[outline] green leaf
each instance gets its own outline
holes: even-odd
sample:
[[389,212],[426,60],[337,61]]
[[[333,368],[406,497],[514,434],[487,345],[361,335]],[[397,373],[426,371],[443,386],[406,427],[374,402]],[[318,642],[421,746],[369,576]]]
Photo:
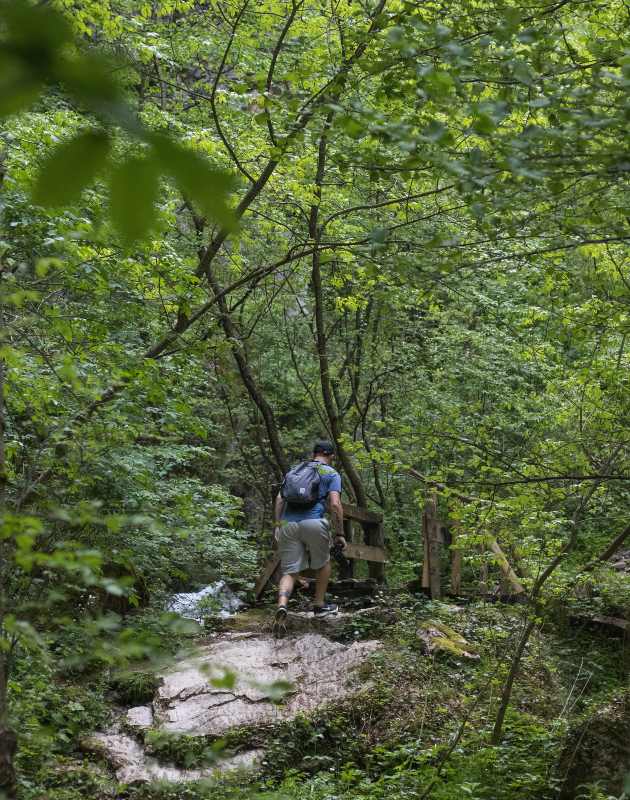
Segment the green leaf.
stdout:
[[495,127],[494,122],[490,116],[486,114],[480,114],[474,122],[473,124],[473,128],[476,132],[485,134],[489,134],[493,132]]
[[0,47],[0,118],[21,111],[36,101],[44,85],[43,81],[23,68],[23,64],[17,59]]
[[30,5],[22,2],[1,2],[0,7],[0,19],[4,22],[3,40],[0,45],[0,118],[25,108],[37,99],[43,87],[44,82],[51,77],[56,52],[73,39],[71,27],[62,17],[49,9]]
[[[0,3],[0,18],[6,23],[6,34],[3,38],[15,48],[20,47],[30,51],[34,67],[40,66],[43,60],[47,58],[52,50],[61,46],[65,43],[72,41],[73,37],[71,26],[61,15],[41,6],[32,6],[26,2],[13,1]],[[32,49],[38,47],[39,53]]]
[[208,216],[216,220],[228,230],[234,230],[236,226],[236,219],[224,199],[230,184],[230,178],[226,173],[210,167],[201,156],[173,142],[164,136],[155,135],[150,137],[150,141],[163,169],[175,179],[183,192],[200,205]]
[[93,54],[83,54],[61,61],[56,69],[56,77],[67,86],[78,100],[87,107],[104,114],[113,115],[118,123],[129,129],[138,129],[138,123],[122,102],[119,87],[113,76],[112,65],[104,59]]
[[113,224],[127,243],[143,238],[157,225],[157,215],[155,205],[158,188],[158,165],[154,158],[139,158],[135,157],[126,161],[113,173],[110,184],[110,211]]
[[236,680],[236,675],[228,669],[224,668],[224,674],[222,678],[211,678],[210,682],[214,687],[219,688],[224,688],[231,689],[234,687]]
[[56,148],[42,169],[33,193],[33,201],[38,205],[49,207],[70,205],[79,197],[80,193],[104,165],[110,148],[110,141],[104,133],[92,132],[79,135]]
[[374,242],[382,243],[385,242],[390,232],[388,228],[384,227],[375,227],[372,232],[372,238]]
[[440,140],[445,133],[446,130],[444,125],[440,121],[433,119],[430,123],[427,129],[425,134],[426,138],[430,141],[436,141]]
[[344,129],[345,132],[351,139],[358,140],[364,137],[366,132],[365,128],[362,124],[357,121],[353,119],[349,119],[347,123],[345,124]]

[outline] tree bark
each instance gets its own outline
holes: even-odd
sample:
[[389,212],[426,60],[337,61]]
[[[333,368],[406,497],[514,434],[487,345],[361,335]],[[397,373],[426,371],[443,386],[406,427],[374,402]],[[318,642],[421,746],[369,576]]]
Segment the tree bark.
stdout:
[[437,498],[435,493],[432,498],[427,501],[425,508],[427,543],[427,548],[429,580],[432,600],[441,600],[441,584],[439,566],[439,548],[437,536]]
[[579,530],[579,520],[582,511],[598,488],[599,483],[595,483],[588,492],[586,496],[582,497],[572,516],[571,523],[571,535],[567,543],[537,579],[533,587],[531,596],[534,607],[534,613],[526,625],[512,660],[506,681],[501,694],[501,700],[491,738],[491,744],[499,744],[502,737],[502,728],[512,692],[514,682],[522,657],[526,645],[533,630],[542,607],[538,599],[541,589],[546,581],[577,543]]
[[325,327],[323,301],[323,291],[320,264],[320,253],[318,247],[321,233],[318,227],[318,217],[327,148],[327,132],[334,114],[331,110],[326,119],[325,127],[320,140],[315,185],[316,200],[311,207],[309,223],[309,237],[315,241],[315,250],[312,257],[312,279],[315,302],[315,314],[317,345],[317,351],[319,356],[322,397],[334,439],[336,452],[355,492],[356,504],[360,507],[367,508],[367,498],[362,479],[352,459],[341,444],[342,432],[338,411],[333,396],[331,384]]
[[[17,783],[14,764],[18,738],[17,733],[10,724],[7,702],[7,686],[9,678],[11,652],[12,648],[0,650],[0,791],[8,800],[12,800],[17,797]],[[6,555],[5,551],[4,524],[7,476],[6,469],[4,406],[4,379],[5,359],[0,357],[0,633],[3,643],[8,644],[4,627],[5,605],[4,582]],[[5,330],[3,284],[3,265],[0,257],[0,346],[4,345]]]
[[[236,334],[225,296],[221,296],[218,300],[220,315],[219,319],[238,367],[241,378],[251,398],[260,411],[264,421],[271,449],[282,474],[286,474],[291,467],[279,437],[277,421],[271,407],[261,392],[254,378],[240,341]],[[216,297],[220,292],[218,283],[212,269],[208,267],[209,280]]]
[[502,691],[501,700],[490,741],[494,745],[500,744],[502,736],[502,728],[512,692],[514,682],[522,657],[523,652],[536,623],[536,617],[534,616],[527,622],[511,663],[507,678]]

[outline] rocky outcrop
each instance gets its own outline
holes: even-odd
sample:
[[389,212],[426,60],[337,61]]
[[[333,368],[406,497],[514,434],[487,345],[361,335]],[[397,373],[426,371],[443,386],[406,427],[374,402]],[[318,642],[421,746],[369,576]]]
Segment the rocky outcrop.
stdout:
[[[166,732],[218,736],[242,727],[260,726],[274,722],[293,719],[297,713],[311,710],[328,701],[338,699],[360,686],[351,673],[380,645],[376,641],[359,642],[349,645],[333,642],[316,632],[277,641],[268,636],[259,636],[253,633],[227,633],[216,635],[215,643],[197,657],[182,662],[163,675],[154,709],[161,730]],[[293,685],[280,706],[269,701],[269,686],[285,681]],[[235,677],[232,685],[220,680],[226,670]]]
[[204,638],[194,656],[175,663],[159,676],[159,685],[152,704],[117,711],[113,725],[106,731],[95,734],[82,742],[85,750],[105,756],[112,765],[120,783],[129,784],[140,781],[186,781],[209,777],[219,772],[257,768],[264,751],[257,749],[242,750],[206,770],[183,770],[172,764],[157,763],[150,739],[156,735],[177,741],[178,737],[193,737],[204,748],[215,739],[243,729],[263,728],[271,723],[292,720],[298,712],[308,712],[370,685],[358,678],[358,669],[381,644],[375,640],[345,644],[330,640],[322,634],[340,627],[351,615],[341,614],[321,620],[312,620],[312,612],[291,613],[287,638],[276,642],[269,633],[269,613],[249,612],[239,617],[227,618],[220,624],[225,628]]
[[128,710],[124,717],[124,726],[133,731],[142,731],[151,729],[153,726],[153,712],[151,707],[147,706],[139,706]]
[[620,572],[630,572],[630,549],[627,550],[619,551],[610,559],[610,566]]

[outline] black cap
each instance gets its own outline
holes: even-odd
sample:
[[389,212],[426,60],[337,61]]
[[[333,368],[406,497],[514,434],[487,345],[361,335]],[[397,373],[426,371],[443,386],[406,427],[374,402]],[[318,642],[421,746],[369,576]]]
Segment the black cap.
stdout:
[[318,454],[320,453],[328,456],[334,454],[334,445],[329,441],[323,440],[319,440],[315,445],[313,449],[313,453]]

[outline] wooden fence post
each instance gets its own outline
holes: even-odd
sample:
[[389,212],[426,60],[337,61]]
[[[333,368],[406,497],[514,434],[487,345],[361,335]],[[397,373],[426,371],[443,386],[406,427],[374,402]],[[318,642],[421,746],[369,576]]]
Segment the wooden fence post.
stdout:
[[[504,569],[501,569],[501,564],[499,565],[500,573],[499,594],[500,600],[506,602],[510,592],[510,582],[508,579]],[[497,538],[497,543],[502,550],[504,547],[504,539],[502,534],[504,533],[502,520],[499,520],[499,526]]]
[[[349,559],[351,564],[346,568],[339,567],[339,580],[354,579],[356,576],[356,559]],[[343,525],[344,534],[347,542],[354,542],[354,531],[355,527],[353,519],[344,518]]]
[[441,600],[441,587],[439,565],[438,533],[437,518],[437,499],[435,493],[433,498],[427,502],[425,509],[428,548],[429,580],[432,600]]
[[[366,544],[380,548],[384,548],[384,541],[382,529],[382,523],[377,523],[363,524],[364,536],[366,540]],[[385,564],[381,562],[368,561],[369,573],[369,577],[374,578],[380,586],[385,583]]]

